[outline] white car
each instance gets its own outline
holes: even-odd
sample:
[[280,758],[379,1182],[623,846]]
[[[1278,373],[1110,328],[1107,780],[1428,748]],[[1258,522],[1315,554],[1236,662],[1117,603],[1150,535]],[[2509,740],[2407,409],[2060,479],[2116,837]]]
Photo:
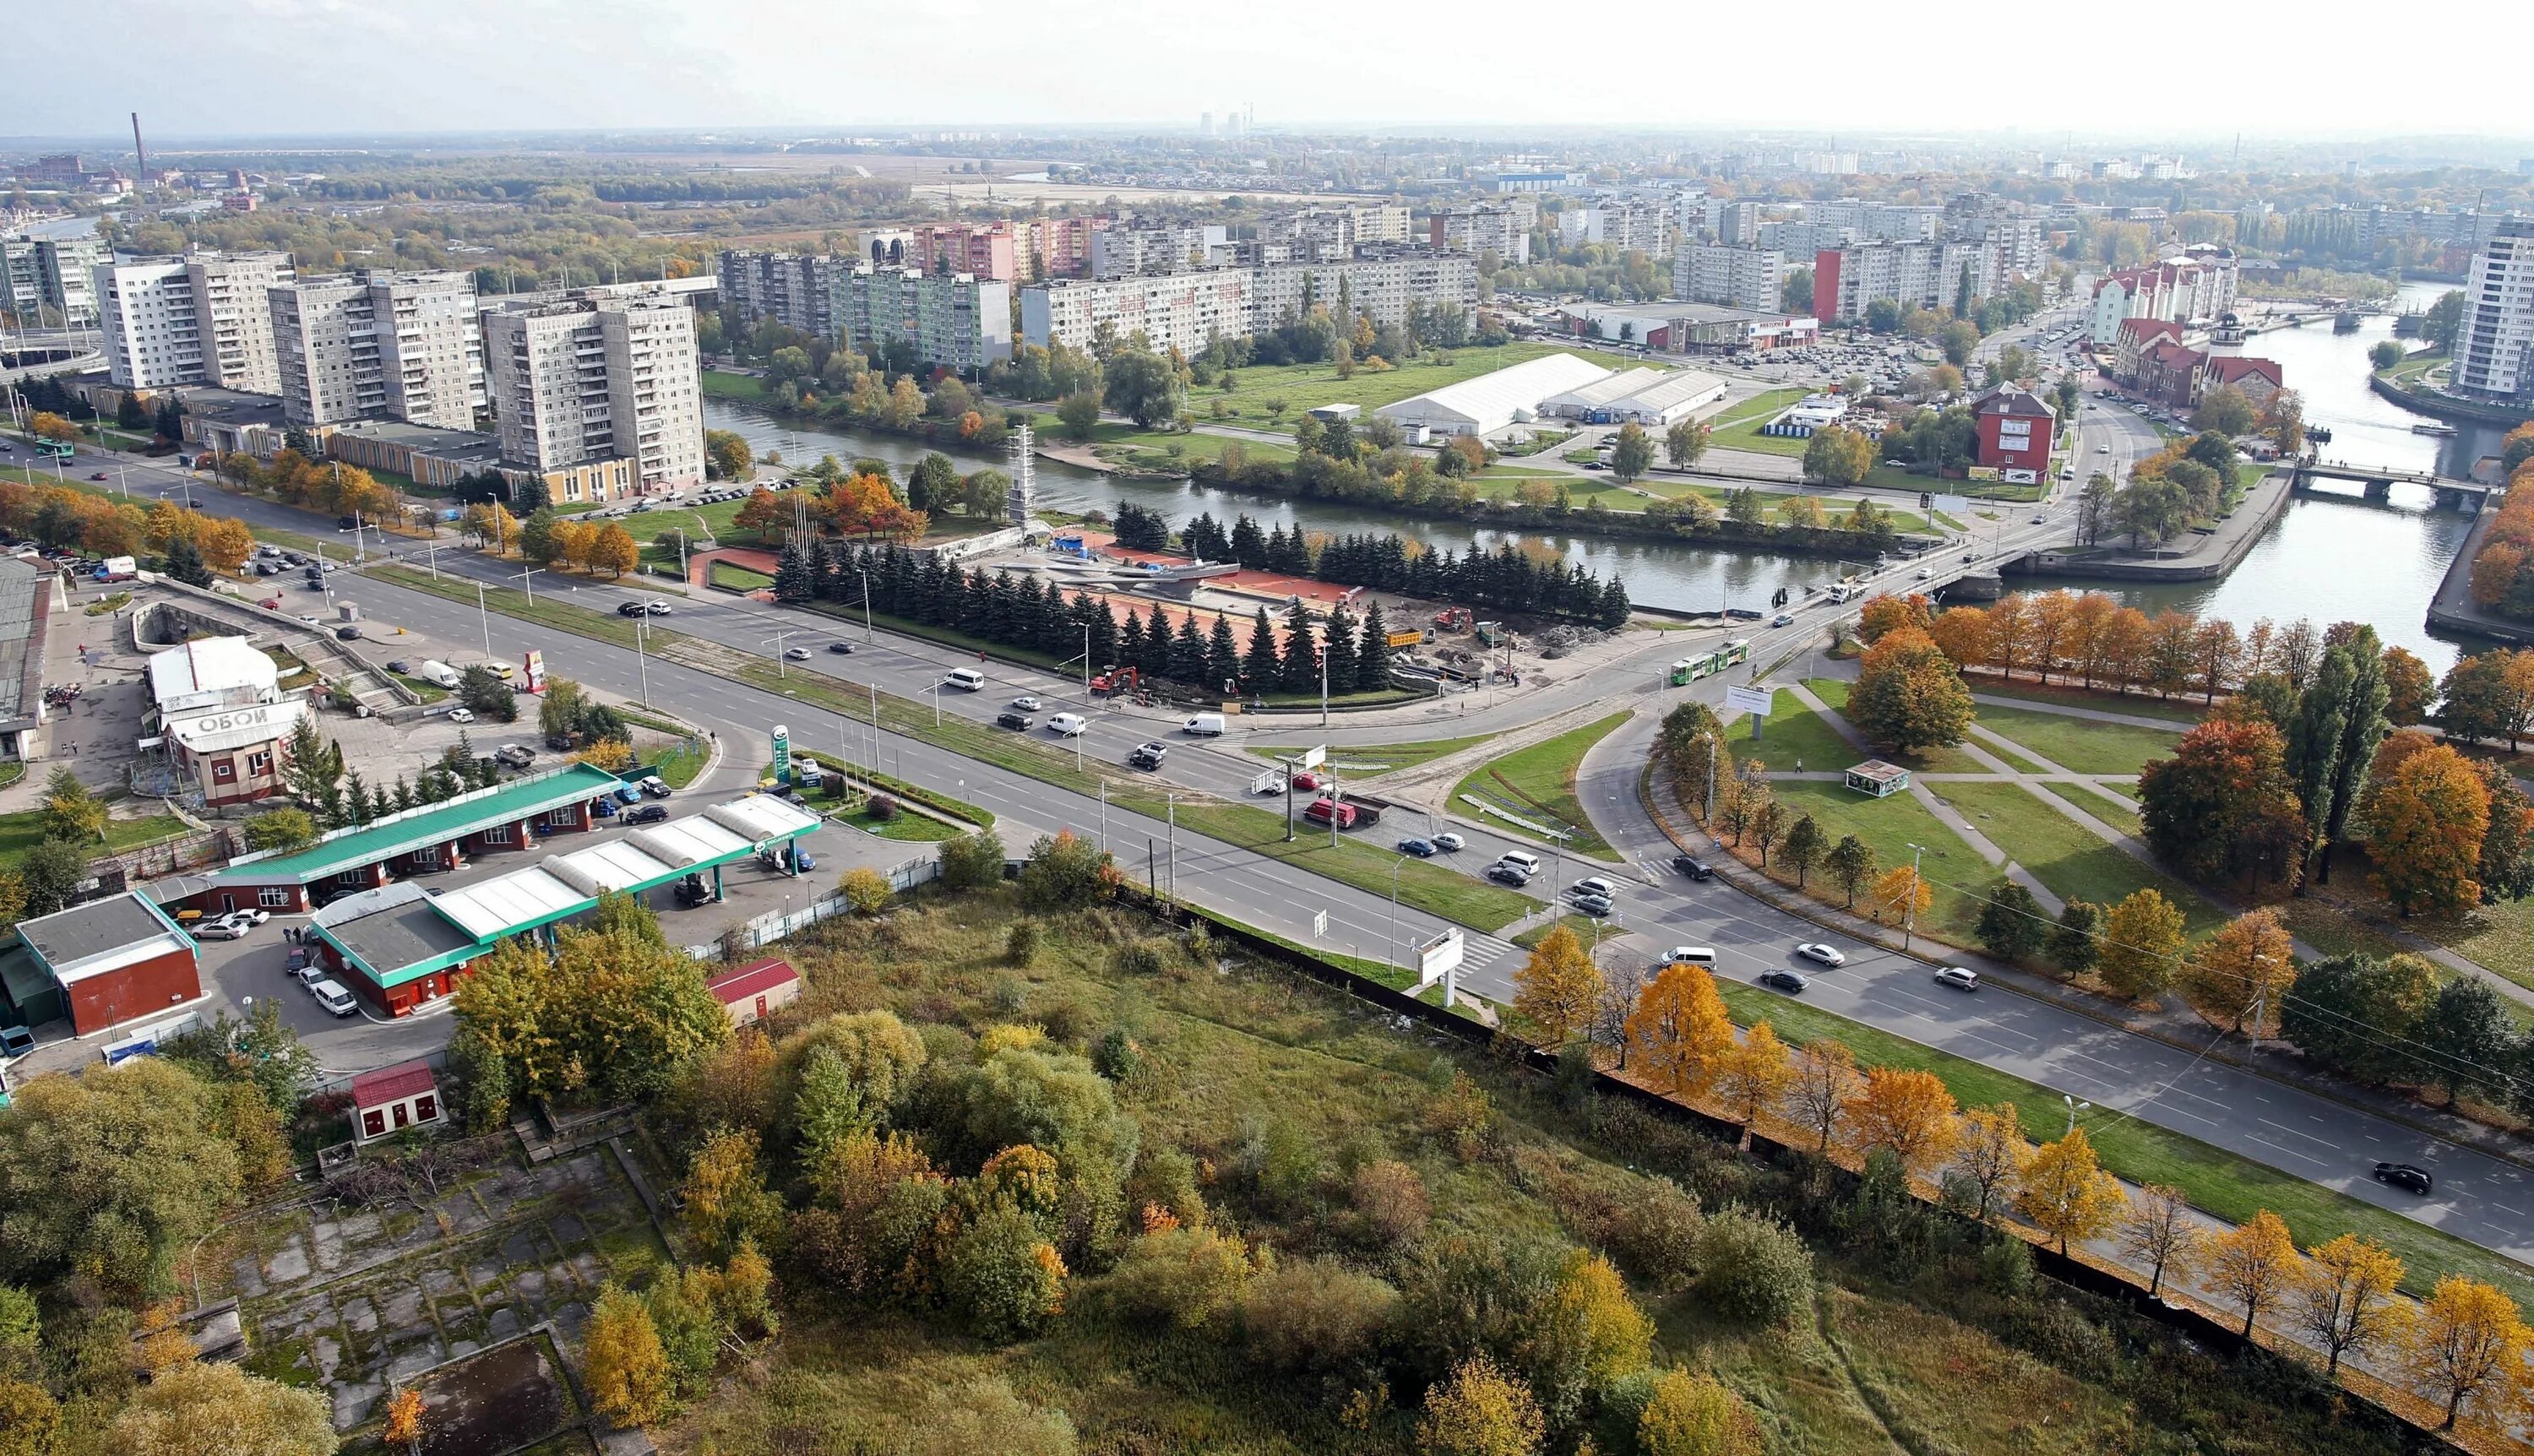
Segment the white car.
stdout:
[[810,660],[813,655],[808,648],[800,647],[786,648],[783,654],[788,660],[805,661]]
[[1041,710],[1042,706],[1041,698],[1034,695],[1023,695],[1013,698],[1008,705],[1012,708],[1023,711],[1034,712]]
[[1845,955],[1834,946],[1818,942],[1799,943],[1795,948],[1795,954],[1824,966],[1834,968],[1843,966],[1845,962]]
[[457,707],[450,710],[447,716],[449,721],[459,724],[471,724],[475,719],[475,715],[470,709],[463,707]]
[[271,917],[270,910],[259,907],[249,906],[224,913],[226,918],[238,919],[243,921],[251,927],[264,925]]
[[655,616],[670,615],[674,610],[673,605],[665,600],[654,599],[644,603],[644,610],[649,615]]
[[221,940],[241,939],[252,929],[252,922],[234,913],[197,922],[190,932],[197,940]]
[[1082,715],[1071,713],[1057,713],[1049,718],[1045,727],[1061,737],[1079,736],[1087,730],[1088,719]]
[[1571,886],[1570,893],[1579,896],[1595,896],[1615,900],[1618,893],[1618,885],[1605,878],[1596,876],[1579,880]]
[[1456,852],[1466,848],[1466,839],[1456,832],[1445,831],[1431,835],[1431,840],[1437,848],[1446,852]]
[[358,1008],[353,997],[339,984],[331,979],[321,979],[310,986],[311,993],[321,1005],[337,1017],[345,1017],[355,1014]]
[[1963,991],[1977,991],[1979,987],[1979,978],[1976,972],[1961,966],[1947,966],[1934,971],[1932,978],[1936,983]]
[[1927,569],[1921,568],[1915,574],[1915,578],[1921,580],[1930,579],[1933,574],[1931,569]]

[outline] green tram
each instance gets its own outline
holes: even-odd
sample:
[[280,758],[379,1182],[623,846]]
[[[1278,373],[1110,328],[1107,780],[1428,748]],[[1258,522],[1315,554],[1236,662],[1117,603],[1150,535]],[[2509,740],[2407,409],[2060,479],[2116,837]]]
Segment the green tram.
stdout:
[[1729,640],[1717,650],[1704,656],[1684,658],[1672,664],[1669,674],[1670,686],[1683,686],[1748,660],[1751,646],[1749,638]]

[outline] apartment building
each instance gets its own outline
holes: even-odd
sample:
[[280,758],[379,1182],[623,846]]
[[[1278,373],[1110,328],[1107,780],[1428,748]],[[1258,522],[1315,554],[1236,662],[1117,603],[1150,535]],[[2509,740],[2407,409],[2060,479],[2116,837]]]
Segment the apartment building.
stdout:
[[1094,233],[1090,241],[1090,274],[1096,278],[1109,279],[1148,273],[1170,273],[1189,269],[1221,266],[1230,262],[1232,251],[1227,228],[1216,223],[1154,227],[1112,226]]
[[1946,209],[1934,206],[1910,206],[1852,200],[1807,202],[1803,207],[1803,221],[1811,225],[1845,230],[1857,241],[1933,241],[1945,236]]
[[1057,280],[1022,291],[1023,336],[1028,344],[1044,347],[1054,338],[1077,348],[1088,348],[1106,323],[1120,339],[1141,329],[1155,348],[1194,354],[1216,336],[1237,337],[1277,327],[1315,305],[1367,313],[1379,324],[1404,324],[1411,306],[1476,308],[1477,264],[1468,254],[1397,250],[1370,257],[1332,263],[1285,263],[1111,279]]
[[1349,260],[1364,247],[1407,246],[1412,240],[1412,214],[1407,206],[1380,206],[1303,209],[1261,224],[1261,244],[1284,247],[1291,261],[1329,262]]
[[1457,208],[1428,217],[1428,245],[1437,252],[1461,253],[1474,257],[1491,251],[1503,262],[1518,267],[1529,265],[1531,229],[1537,216],[1536,208],[1525,206],[1496,205]]
[[1776,249],[1700,244],[1683,246],[1674,258],[1673,290],[1678,297],[1696,302],[1765,313],[1779,309],[1786,271],[1785,253]]
[[835,339],[842,326],[833,302],[856,264],[856,259],[752,250],[723,250],[718,260],[721,299],[743,330],[753,330],[767,320],[818,338]]
[[1996,277],[1992,251],[1978,244],[1960,242],[1869,242],[1819,251],[1815,256],[1814,313],[1826,322],[1861,322],[1870,303],[1888,299],[1902,308],[1948,308],[1957,303],[1966,270],[1970,279],[1970,301],[1976,305],[1992,292]]
[[1667,234],[1662,208],[1655,202],[1639,200],[1605,201],[1590,208],[1570,209],[1557,214],[1561,248],[1599,244],[1659,257],[1668,255]]
[[35,239],[20,237],[0,237],[0,306],[30,325],[38,320],[43,303],[43,291]]
[[473,274],[460,271],[399,273],[365,271],[346,275],[297,279],[269,287],[267,295],[285,418],[302,427],[365,420],[393,420],[450,430],[470,430],[487,397]]
[[1035,281],[1057,277],[1079,277],[1091,274],[1092,236],[1113,224],[1107,217],[1050,217],[1027,219],[1020,231],[1021,266],[1028,280]]
[[923,368],[946,368],[970,376],[1011,356],[1010,282],[964,273],[938,274],[916,269],[885,269],[863,265],[843,276],[836,311],[848,346],[883,354],[894,344],[910,348]]
[[105,241],[94,237],[63,238],[16,236],[0,238],[0,309],[7,309],[28,323],[73,328],[92,327],[98,322],[91,269],[111,256]]
[[1254,270],[1220,269],[1114,278],[1055,279],[1022,291],[1022,332],[1025,343],[1042,348],[1058,339],[1071,347],[1088,349],[1106,327],[1119,340],[1140,332],[1155,349],[1193,355],[1217,336],[1237,336],[1249,333],[1249,295]]
[[2534,218],[2505,217],[2472,260],[2466,282],[2464,310],[2453,351],[2452,384],[2458,393],[2498,399],[2518,399],[2534,394]]
[[2123,319],[2142,319],[2185,324],[2212,324],[2234,308],[2240,273],[2233,251],[2203,244],[2141,269],[2122,270],[2103,275],[2095,284],[2088,335],[2099,343],[2111,344],[2120,337]]
[[960,223],[919,226],[912,230],[911,246],[906,250],[905,265],[928,273],[947,274],[966,273],[980,279],[1009,282],[1019,278],[1019,266],[1014,223],[1007,219],[987,223]]
[[503,457],[513,465],[542,472],[598,460],[630,458],[644,491],[682,487],[702,480],[704,468],[699,374],[693,309],[671,296],[583,294],[551,301],[505,302],[482,313],[481,324]]
[[1762,219],[1762,205],[1756,202],[1705,197],[1697,203],[1701,220],[1700,230],[1710,239],[1728,246],[1748,246],[1758,242]]
[[281,386],[267,293],[271,286],[296,277],[289,256],[278,251],[230,254],[194,254],[177,257],[117,257],[90,270],[111,381],[138,390],[201,384],[254,394],[277,394]]

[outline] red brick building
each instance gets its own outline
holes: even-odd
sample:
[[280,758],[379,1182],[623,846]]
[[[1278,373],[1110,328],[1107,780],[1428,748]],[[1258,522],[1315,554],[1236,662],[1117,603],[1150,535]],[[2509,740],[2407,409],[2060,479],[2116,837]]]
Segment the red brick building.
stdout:
[[797,1001],[802,989],[800,974],[785,959],[773,958],[750,963],[710,979],[706,987],[723,1003],[735,1026],[743,1026],[765,1019],[772,1011]]
[[84,1036],[129,1020],[157,1014],[201,997],[197,943],[147,896],[135,890],[22,922],[16,927],[19,937],[41,968],[61,987],[76,1034]]
[[2036,394],[2016,386],[2004,385],[1976,398],[1972,404],[1977,438],[1976,466],[1998,471],[2003,478],[2024,482],[2038,480],[2048,468],[2056,427],[2056,411]]

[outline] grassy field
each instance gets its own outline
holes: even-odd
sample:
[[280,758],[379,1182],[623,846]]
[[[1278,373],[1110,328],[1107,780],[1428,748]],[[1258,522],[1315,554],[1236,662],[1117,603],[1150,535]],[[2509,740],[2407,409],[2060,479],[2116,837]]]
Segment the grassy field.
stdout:
[[2088,774],[2117,775],[2137,774],[2149,759],[2169,757],[2181,734],[1985,703],[1977,708],[1977,719],[1983,725],[2070,771]]
[[682,789],[691,784],[702,771],[709,758],[708,748],[699,744],[691,746],[688,738],[682,736],[674,739],[646,738],[636,743],[637,757],[652,764],[659,777],[673,789]]
[[1749,720],[1739,720],[1727,726],[1724,737],[1736,762],[1758,761],[1771,771],[1793,771],[1800,762],[1807,771],[1838,770],[1867,757],[1866,752],[1850,745],[1826,718],[1799,700],[1791,692],[1778,693],[1758,741],[1752,740]]
[[771,576],[725,560],[716,560],[708,564],[706,580],[709,586],[736,591],[747,592],[770,588],[775,580]]
[[2108,906],[2141,888],[2155,888],[2184,913],[2191,934],[2210,933],[2228,919],[2225,913],[2177,880],[2103,840],[2016,783],[1950,782],[1931,786],[2004,851],[2060,896]]
[[[1983,891],[1995,876],[1986,862],[1918,801],[1905,794],[1873,801],[1833,782],[1783,781],[1771,785],[1777,800],[1787,808],[1787,823],[1809,813],[1833,842],[1852,832],[1874,852],[1877,872],[1910,864],[1912,843],[1926,847],[1921,869],[1931,887],[1931,908],[1918,922],[1957,943],[1971,944],[1980,902],[1948,886],[1962,885]],[[1842,895],[1815,876],[1812,887],[1834,905],[1842,904]]]
[[[84,846],[92,855],[116,853],[172,838],[187,831],[185,821],[171,815],[160,814],[135,818],[108,819],[103,843]],[[43,839],[43,812],[39,809],[0,816],[0,864],[14,864]]]
[[2195,725],[2205,716],[2206,708],[2197,702],[2136,695],[2089,692],[2077,687],[2054,684],[2044,687],[2025,678],[2008,682],[1988,673],[1974,673],[1965,679],[1974,694],[2104,710],[2130,716],[2166,719],[2185,727]]
[[[1974,773],[1991,771],[1987,766],[1955,746],[1937,746],[1911,754],[1891,754],[1884,757],[1920,772]],[[1851,685],[1844,679],[1813,678],[1804,680],[1804,686],[1833,710],[1844,713]],[[1845,767],[1844,762],[1837,765],[1815,765]]]
[[[1379,745],[1347,745],[1330,751],[1330,758],[1344,771],[1382,773],[1413,766],[1491,742],[1491,735],[1464,738]],[[1310,745],[1265,746],[1248,746],[1245,752],[1274,761],[1301,754]]]
[[[2405,1288],[2424,1295],[2440,1276],[2461,1274],[2495,1283],[2523,1303],[2534,1299],[2534,1272],[2507,1258],[2392,1213],[2241,1158],[2183,1134],[2097,1110],[2082,1120],[2105,1168],[2134,1183],[2160,1183],[2182,1187],[2198,1208],[2238,1223],[2265,1207],[2286,1220],[2300,1246],[2313,1246],[2348,1231],[2395,1250],[2407,1264]],[[1808,1041],[1828,1035],[1847,1045],[1860,1063],[1927,1070],[1942,1078],[1962,1107],[2015,1103],[2026,1133],[2049,1137],[2065,1125],[2067,1111],[2060,1095],[2034,1083],[1760,989],[1722,981],[1717,984],[1737,1023],[1766,1018],[1790,1039]]]
[[2139,811],[2115,800],[2105,791],[2092,785],[2080,783],[2054,783],[2054,789],[2095,817],[2134,836],[2143,834],[2142,819]]
[[[1542,819],[1574,828],[1569,847],[1603,860],[1618,862],[1623,858],[1600,837],[1576,796],[1576,775],[1582,758],[1598,742],[1629,719],[1630,713],[1619,712],[1498,758],[1463,778],[1452,795],[1457,808],[1466,794],[1480,797],[1528,818]],[[1520,827],[1491,818],[1490,821],[1521,833]]]
[[[1339,379],[1333,363],[1256,367],[1237,371],[1237,388],[1227,394],[1215,388],[1191,390],[1187,406],[1200,420],[1286,431],[1312,408],[1335,403],[1354,403],[1366,410],[1553,353],[1571,353],[1611,369],[1633,368],[1639,361],[1579,346],[1542,342],[1517,342],[1494,348],[1466,347],[1448,351],[1428,351],[1382,371],[1357,368],[1352,379]],[[1211,410],[1217,396],[1229,401],[1230,417],[1217,421]],[[1282,401],[1286,408],[1280,416],[1271,412],[1270,401]]]
[[1804,398],[1811,392],[1798,388],[1772,390],[1729,406],[1711,420],[1710,448],[1725,448],[1777,455],[1800,456],[1808,444],[1807,440],[1760,435],[1758,430],[1782,411]]
[[[1562,927],[1572,932],[1589,952],[1595,946],[1597,934],[1595,923],[1590,917],[1568,912],[1555,920],[1535,927],[1513,938],[1513,943],[1527,950],[1536,948],[1557,929]],[[1604,939],[1620,933],[1605,927],[1600,933]]]

